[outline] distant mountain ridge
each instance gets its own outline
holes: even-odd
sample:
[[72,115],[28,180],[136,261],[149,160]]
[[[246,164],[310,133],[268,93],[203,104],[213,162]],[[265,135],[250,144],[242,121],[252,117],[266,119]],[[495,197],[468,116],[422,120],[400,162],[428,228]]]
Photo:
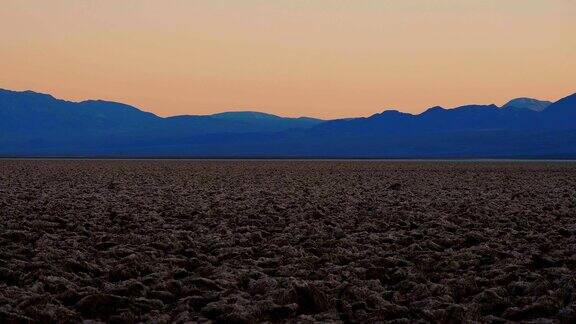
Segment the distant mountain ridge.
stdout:
[[535,111],[540,112],[544,110],[553,103],[549,101],[543,101],[535,99],[529,98],[517,98],[510,101],[501,107],[504,109],[527,109]]
[[36,156],[183,157],[355,157],[388,158],[405,157],[409,158],[444,157],[464,158],[493,157],[576,157],[576,94],[561,99],[554,103],[527,98],[517,98],[500,107],[493,105],[468,105],[451,109],[432,107],[417,115],[388,110],[369,117],[323,120],[305,117],[289,118],[253,111],[227,112],[210,115],[184,115],[163,118],[126,104],[97,100],[74,102],[57,99],[50,95],[27,91],[19,92],[0,89],[0,156]]

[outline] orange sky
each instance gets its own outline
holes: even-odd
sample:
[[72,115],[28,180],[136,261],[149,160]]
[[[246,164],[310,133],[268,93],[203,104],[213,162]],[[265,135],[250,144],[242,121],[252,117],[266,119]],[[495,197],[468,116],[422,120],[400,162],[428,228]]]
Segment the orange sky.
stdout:
[[128,103],[163,116],[181,114],[203,114],[234,110],[257,110],[288,116],[340,117],[364,116],[390,108],[417,113],[434,104],[450,107],[468,103],[503,103],[513,97],[526,96],[554,100],[576,91],[576,0],[562,0],[291,0],[2,0],[0,7],[0,88],[46,92],[70,100],[98,98]]

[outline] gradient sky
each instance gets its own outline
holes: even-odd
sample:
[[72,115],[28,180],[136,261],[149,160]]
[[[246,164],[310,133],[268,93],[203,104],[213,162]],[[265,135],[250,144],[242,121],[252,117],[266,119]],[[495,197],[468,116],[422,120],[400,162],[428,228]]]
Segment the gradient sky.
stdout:
[[181,114],[203,114],[234,110],[257,110],[288,116],[340,117],[370,115],[388,108],[417,113],[435,104],[450,107],[468,103],[503,103],[514,97],[525,96],[554,100],[576,92],[576,1],[568,0],[227,0],[0,0],[0,88],[46,92],[65,99],[78,100],[97,98],[128,103],[163,116]]

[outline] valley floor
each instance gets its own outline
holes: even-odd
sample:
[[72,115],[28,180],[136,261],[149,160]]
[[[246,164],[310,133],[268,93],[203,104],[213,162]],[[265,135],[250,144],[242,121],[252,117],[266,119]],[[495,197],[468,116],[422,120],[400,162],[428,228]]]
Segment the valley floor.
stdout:
[[157,321],[162,322],[252,322],[256,321],[341,322],[484,322],[527,321],[576,322],[576,163],[535,162],[285,161],[149,161],[1,160],[0,165],[0,322],[75,322],[85,319],[113,322]]

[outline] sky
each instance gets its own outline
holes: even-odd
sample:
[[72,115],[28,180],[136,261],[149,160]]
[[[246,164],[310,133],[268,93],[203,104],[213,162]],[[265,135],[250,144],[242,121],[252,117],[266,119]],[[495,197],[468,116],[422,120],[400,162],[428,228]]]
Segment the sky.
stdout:
[[576,92],[576,0],[568,0],[198,0],[1,0],[0,13],[0,88],[44,92],[67,100],[103,99],[127,103],[162,116],[186,114],[207,114],[224,111],[255,110],[286,116],[307,116],[325,118],[365,116],[388,109],[417,113],[437,104],[448,108],[471,103],[501,105],[515,96],[554,100]]

